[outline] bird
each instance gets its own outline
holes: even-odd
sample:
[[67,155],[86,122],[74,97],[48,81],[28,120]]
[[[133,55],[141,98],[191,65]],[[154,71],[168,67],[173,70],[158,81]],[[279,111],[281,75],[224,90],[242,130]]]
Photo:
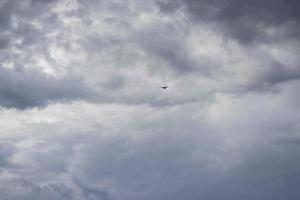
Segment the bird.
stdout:
[[164,89],[164,90],[168,88],[168,86],[163,86],[160,88]]

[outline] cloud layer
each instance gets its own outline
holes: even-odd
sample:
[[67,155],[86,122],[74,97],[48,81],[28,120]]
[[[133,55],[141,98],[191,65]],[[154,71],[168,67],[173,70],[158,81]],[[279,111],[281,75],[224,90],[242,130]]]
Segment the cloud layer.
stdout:
[[[299,199],[300,195],[297,187],[299,183],[300,103],[299,29],[299,2],[290,0],[268,1],[246,1],[166,0],[146,1],[132,0],[96,1],[68,0],[64,1],[48,0],[31,0],[21,1],[1,0],[0,5],[0,154],[0,200],[30,199],[65,200],[174,199],[237,199],[266,200]],[[169,85],[167,90],[160,90],[161,85]]]

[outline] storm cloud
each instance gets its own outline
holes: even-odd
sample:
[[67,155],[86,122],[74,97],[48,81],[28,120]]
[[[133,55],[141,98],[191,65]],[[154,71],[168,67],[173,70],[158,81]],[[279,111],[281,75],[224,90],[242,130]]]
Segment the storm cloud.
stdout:
[[176,1],[158,1],[158,5],[160,5],[162,11],[168,12],[184,7],[190,15],[192,20],[198,20],[204,22],[212,22],[217,24],[216,26],[222,30],[227,34],[243,43],[258,42],[274,42],[274,40],[282,39],[295,38],[299,39],[297,33],[299,29],[300,16],[298,11],[300,7],[299,2],[294,0],[282,0],[276,1],[272,0],[262,1],[257,0],[253,1],[247,0],[246,1],[232,0],[224,2],[220,1],[192,0],[180,0]]
[[[291,0],[242,1],[172,0],[141,1],[137,0],[90,1],[76,0],[31,0],[21,1],[1,0],[0,5],[0,184],[1,200],[30,199],[63,200],[119,200],[206,199],[297,200],[300,196],[298,187],[300,183],[300,133],[300,67],[299,11],[299,2]],[[170,86],[165,90],[160,89],[164,85]]]
[[36,70],[30,70],[21,68],[17,69],[10,69],[0,68],[0,101],[2,106],[9,108],[14,108],[23,109],[31,107],[42,107],[46,105],[51,102],[60,101],[66,101],[79,99],[88,97],[90,92],[88,89],[83,87],[82,80],[73,78],[69,78],[56,79],[52,77],[46,75]]

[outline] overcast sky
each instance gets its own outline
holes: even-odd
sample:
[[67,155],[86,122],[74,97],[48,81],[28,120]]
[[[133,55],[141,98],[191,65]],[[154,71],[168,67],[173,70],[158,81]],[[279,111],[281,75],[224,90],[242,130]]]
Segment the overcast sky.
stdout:
[[[206,200],[298,200],[300,196],[300,96],[300,1],[291,0],[66,0],[0,0],[0,200]],[[170,87],[166,90],[160,89],[165,85]]]

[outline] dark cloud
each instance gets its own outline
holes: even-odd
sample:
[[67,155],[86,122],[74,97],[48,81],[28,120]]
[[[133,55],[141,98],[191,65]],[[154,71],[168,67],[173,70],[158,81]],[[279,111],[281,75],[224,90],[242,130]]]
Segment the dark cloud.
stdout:
[[83,84],[81,78],[73,78],[67,77],[60,80],[34,69],[28,69],[24,67],[29,65],[34,66],[39,65],[31,61],[37,56],[43,58],[52,65],[57,65],[57,62],[53,61],[49,53],[49,40],[46,35],[59,29],[59,21],[56,16],[51,10],[51,7],[55,1],[37,0],[33,1],[2,1],[0,8],[0,23],[2,27],[0,35],[1,61],[2,64],[8,64],[14,66],[12,69],[6,69],[1,64],[0,73],[1,78],[0,95],[0,105],[4,107],[21,109],[44,106],[53,101],[65,101],[82,98],[89,93],[87,88]]
[[[80,66],[85,65],[85,71],[81,67],[76,71],[77,77],[81,77],[86,82],[92,83],[86,89],[94,92],[93,101],[98,103],[111,102],[142,104],[144,103],[155,106],[173,105],[196,101],[202,98],[191,95],[184,100],[182,95],[192,93],[178,90],[181,99],[170,101],[170,96],[162,97],[154,91],[153,83],[146,82],[129,75],[121,75],[120,69],[130,68],[133,74],[139,70],[138,62],[146,67],[148,75],[157,78],[156,82],[166,82],[166,80],[195,74],[202,78],[209,78],[217,83],[219,79],[235,80],[234,74],[230,75],[218,73],[223,70],[223,66],[232,64],[216,62],[214,57],[221,52],[216,51],[214,55],[208,56],[193,52],[195,48],[188,39],[194,27],[183,18],[169,18],[165,20],[154,19],[151,23],[144,23],[137,20],[139,12],[151,12],[151,4],[136,4],[136,9],[141,9],[135,12],[125,3],[95,2],[91,0],[87,3],[79,2],[78,7],[67,11],[63,15],[51,10],[56,3],[51,1],[28,1],[26,6],[16,3],[9,4],[5,2],[10,9],[7,14],[13,16],[13,20],[9,17],[7,29],[2,43],[3,53],[1,57],[3,63],[13,63],[18,65],[37,66],[32,60],[39,57],[56,69],[60,69],[60,61],[64,62],[65,56],[69,66]],[[267,69],[255,75],[257,66],[252,66],[255,77],[242,83],[238,82],[226,88],[219,88],[220,92],[246,92],[266,90],[272,89],[274,85],[280,84],[286,81],[298,79],[297,69],[292,69],[276,59],[266,54],[265,58],[260,57],[258,64]],[[203,9],[206,5],[205,11],[210,12],[210,6],[218,7],[211,12],[222,12],[227,6],[217,2],[205,2],[201,5],[195,1],[186,1],[187,7],[192,9]],[[158,5],[169,14],[180,8],[180,1],[169,2],[165,1],[158,1]],[[88,31],[78,33],[64,23],[74,19],[79,27]],[[59,98],[49,97],[54,95],[44,95],[44,102],[38,100],[29,106],[38,105],[44,105],[52,100],[59,101]],[[97,6],[102,12],[109,15],[95,21],[91,16]],[[203,11],[197,19],[205,19],[211,22],[219,22],[213,14],[207,14]],[[67,94],[69,98],[61,97],[62,102],[66,99],[92,99],[81,94],[80,98]],[[96,77],[106,68],[115,71],[107,76]],[[78,56],[71,57],[74,52],[87,57],[85,61],[74,61]],[[132,84],[137,81],[144,82],[144,87],[152,88],[147,90],[139,90],[140,86]],[[97,24],[103,26],[106,31],[98,32],[95,28]],[[54,56],[55,51],[53,47],[62,50],[63,54]],[[230,20],[224,17],[226,27]],[[122,18],[115,14],[122,11]],[[206,48],[199,44],[199,50]],[[214,91],[210,89],[209,93],[213,95]],[[9,105],[6,98],[4,105]],[[75,85],[83,88],[86,86]],[[12,106],[18,103],[11,103]],[[113,6],[117,4],[117,9]],[[223,25],[218,26],[222,29]]]
[[[43,0],[13,1],[1,1],[0,16],[0,119],[0,200],[22,199],[69,200],[127,200],[131,199],[156,200],[169,199],[176,200],[187,199],[278,200],[287,199],[296,200],[300,195],[298,188],[299,178],[300,104],[299,85],[299,36],[295,34],[299,26],[299,14],[295,11],[300,5],[295,1],[246,1],[168,0],[142,1],[137,0],[121,1],[62,1]],[[164,84],[171,86],[166,91],[159,88]]]
[[94,188],[82,182],[82,181],[75,177],[73,177],[74,182],[81,190],[85,199],[92,200],[99,200],[97,199],[104,200],[111,200],[112,198],[110,197],[109,192],[103,189],[99,188]]
[[45,4],[49,3],[52,3],[58,0],[31,0],[32,3],[47,3]]
[[[148,27],[146,27],[141,31],[137,33],[138,42],[141,46],[150,56],[154,56],[159,59],[164,63],[176,74],[181,74],[188,73],[193,71],[197,71],[197,70],[205,72],[209,68],[206,68],[195,60],[195,58],[191,57],[186,46],[182,40],[179,33],[179,28],[171,24],[170,25],[166,24],[164,27],[158,24]],[[159,70],[163,66],[154,66],[152,70]]]
[[11,23],[12,13],[15,6],[15,2],[17,1],[2,1],[0,5],[0,20],[1,32],[8,29],[10,27]]
[[[35,199],[42,196],[46,199],[131,199],[136,198],[161,200],[166,198],[179,199],[185,198],[194,199],[217,199],[221,198],[239,199],[243,197],[247,199],[272,199],[279,200],[286,197],[293,199],[299,195],[297,188],[299,181],[298,175],[299,162],[297,158],[300,149],[294,144],[281,140],[296,138],[299,113],[297,109],[290,112],[279,112],[293,108],[281,108],[288,102],[278,102],[273,100],[273,105],[268,104],[273,97],[258,97],[253,94],[247,97],[232,99],[233,103],[229,104],[226,100],[221,100],[208,109],[204,108],[199,109],[200,104],[190,104],[164,109],[158,109],[146,106],[132,107],[116,105],[105,106],[91,105],[81,105],[76,109],[69,107],[65,108],[65,112],[56,108],[54,112],[61,113],[55,123],[43,119],[48,113],[37,116],[40,122],[28,123],[26,128],[37,141],[42,141],[41,145],[37,146],[16,148],[13,154],[22,159],[17,170],[7,167],[14,176],[27,177],[27,181],[17,180],[21,192],[19,197]],[[17,188],[13,183],[0,188],[8,189]],[[66,166],[63,168],[52,168],[53,163]],[[260,101],[265,102],[252,107],[248,104]],[[12,191],[9,200],[17,198]],[[54,105],[45,108],[51,113]],[[103,116],[103,121],[99,121],[99,116]],[[24,143],[31,141],[28,137]],[[2,178],[0,183],[6,183]],[[281,113],[280,117],[274,113]],[[291,123],[294,127],[292,132]]]
[[0,49],[4,49],[8,47],[10,40],[10,39],[7,35],[3,34],[0,36]]
[[1,170],[5,170],[6,168],[10,168],[12,166],[11,159],[12,156],[15,152],[15,148],[9,143],[0,143],[0,172],[1,174]]
[[265,73],[263,73],[256,78],[258,79],[254,80],[254,82],[256,85],[256,87],[261,89],[270,87],[271,86],[277,85],[284,82],[296,80],[300,78],[300,68],[288,69],[285,66],[278,62],[273,62],[269,65],[271,65],[270,69]]
[[67,78],[57,79],[36,70],[20,68],[8,69],[1,67],[0,70],[0,105],[4,107],[11,108],[15,108],[24,109],[32,107],[39,107],[47,105],[49,102],[62,101],[66,101],[84,98],[91,94],[89,90],[83,86],[82,80],[74,78]]
[[[42,185],[36,184],[23,178],[2,178],[1,181],[1,188],[0,190],[3,195],[1,198],[4,200],[18,199],[31,200],[36,200],[41,198],[49,200],[55,199],[60,200],[65,199],[69,200],[74,199],[73,196],[74,190],[67,186],[63,183],[60,182],[47,184]],[[19,191],[18,193],[14,192],[13,193],[12,187],[14,187],[14,189]],[[3,184],[5,183],[6,185]]]
[[261,66],[262,71],[254,75],[252,79],[248,82],[244,84],[240,84],[235,87],[231,87],[231,88],[228,92],[243,94],[250,92],[258,92],[262,93],[267,92],[277,92],[280,90],[280,86],[288,82],[292,82],[296,81],[300,79],[300,68],[286,66],[278,61],[274,60],[271,59],[268,63],[262,63]]
[[157,3],[161,11],[167,13],[173,12],[180,8],[181,5],[180,5],[179,1],[158,1],[155,3]]
[[183,5],[194,20],[199,20],[205,23],[208,22],[208,23],[212,22],[217,24],[217,28],[219,28],[230,36],[245,44],[253,42],[267,42],[292,37],[299,38],[298,34],[300,25],[300,16],[298,11],[300,7],[300,3],[295,0],[271,0],[261,1],[257,0],[253,1],[248,0],[244,1],[235,0],[223,1],[190,0],[189,0],[180,0],[175,3],[171,3],[171,1],[159,1],[158,5],[159,5],[162,11],[175,9],[179,7],[178,4]]

